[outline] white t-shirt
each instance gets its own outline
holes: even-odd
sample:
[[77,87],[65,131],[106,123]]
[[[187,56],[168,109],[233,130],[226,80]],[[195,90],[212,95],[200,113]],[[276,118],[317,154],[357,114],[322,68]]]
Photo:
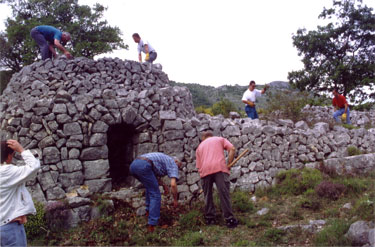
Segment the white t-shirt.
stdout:
[[143,46],[148,45],[148,48],[149,52],[153,52],[151,51],[155,52],[155,49],[151,46],[147,40],[142,40],[142,38],[138,44],[138,48],[137,46],[138,52],[140,54],[142,52],[146,53],[145,48],[145,47]]
[[252,91],[251,92],[248,88],[243,95],[242,100],[245,100],[250,101],[254,103],[256,102],[256,97],[260,97],[261,95],[261,91],[257,89],[255,89]]

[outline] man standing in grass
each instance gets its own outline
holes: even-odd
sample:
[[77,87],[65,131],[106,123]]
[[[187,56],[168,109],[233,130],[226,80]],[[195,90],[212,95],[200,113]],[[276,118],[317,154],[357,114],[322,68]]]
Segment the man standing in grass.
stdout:
[[346,113],[346,122],[347,124],[351,124],[350,117],[350,112],[348,104],[346,100],[345,96],[339,94],[337,88],[334,88],[332,91],[334,97],[332,101],[332,105],[334,106],[336,111],[333,113],[333,117],[337,123],[340,120],[337,118],[345,113]]
[[246,104],[245,108],[245,112],[246,112],[248,117],[252,119],[257,119],[259,118],[255,107],[256,98],[260,96],[265,93],[268,87],[268,85],[265,86],[262,91],[255,89],[255,81],[251,81],[248,88],[243,95],[242,100],[242,102]]
[[202,141],[196,151],[196,166],[200,175],[205,199],[205,220],[207,225],[215,224],[215,208],[213,198],[213,183],[215,183],[219,193],[220,201],[226,224],[228,228],[233,228],[237,227],[238,223],[232,211],[230,199],[230,191],[229,170],[225,161],[224,150],[229,151],[228,165],[233,161],[235,153],[235,147],[226,139],[222,137],[214,137],[211,132],[202,132]]
[[178,198],[177,183],[176,181],[179,177],[178,170],[183,164],[177,159],[160,152],[151,153],[143,154],[137,158],[131,163],[130,168],[131,174],[143,184],[146,189],[146,211],[148,214],[148,224],[147,228],[148,232],[153,232],[154,228],[157,224],[160,217],[161,195],[159,188],[159,184],[163,186],[165,195],[168,195],[168,186],[165,185],[160,178],[166,175],[170,178],[171,184],[171,189],[174,201],[173,203],[174,207],[178,207]]

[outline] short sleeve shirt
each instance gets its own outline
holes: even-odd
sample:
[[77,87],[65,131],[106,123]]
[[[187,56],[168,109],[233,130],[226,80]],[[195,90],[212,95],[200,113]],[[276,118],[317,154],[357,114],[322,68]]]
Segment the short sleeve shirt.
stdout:
[[55,39],[61,41],[62,32],[54,27],[46,25],[40,25],[42,26],[37,26],[36,28],[45,38],[48,42],[53,43]]
[[254,103],[255,101],[256,103],[256,97],[260,97],[261,95],[261,91],[257,89],[255,89],[252,91],[251,92],[248,88],[244,93],[242,99],[243,100],[250,101]]
[[338,97],[334,97],[332,101],[332,105],[335,106],[339,107],[340,108],[344,108],[346,103],[347,104],[348,104],[345,97],[346,96],[340,95]]
[[138,53],[142,53],[140,52],[146,53],[145,48],[145,47],[143,46],[148,45],[148,48],[149,52],[155,52],[155,50],[150,44],[147,40],[142,40],[142,38],[138,44],[138,48],[137,46]]
[[175,178],[178,179],[179,177],[178,171],[178,167],[173,158],[163,153],[157,152],[152,153],[142,154],[141,157],[145,157],[149,159],[153,162],[154,166],[154,171],[157,176],[161,177],[167,175],[171,178]]
[[228,151],[234,147],[228,140],[222,137],[209,137],[200,143],[196,151],[196,164],[199,173],[202,178],[208,175],[220,172],[230,173],[225,161],[224,150]]

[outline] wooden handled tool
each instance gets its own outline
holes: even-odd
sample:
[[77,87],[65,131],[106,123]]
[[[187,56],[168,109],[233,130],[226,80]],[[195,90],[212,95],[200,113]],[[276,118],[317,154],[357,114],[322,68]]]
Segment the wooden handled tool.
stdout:
[[232,166],[240,159],[248,152],[249,152],[249,149],[245,149],[239,156],[228,165],[228,169],[229,168]]

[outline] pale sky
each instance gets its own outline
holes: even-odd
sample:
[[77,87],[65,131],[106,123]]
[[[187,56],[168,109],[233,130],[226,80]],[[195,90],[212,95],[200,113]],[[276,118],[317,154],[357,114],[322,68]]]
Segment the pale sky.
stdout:
[[[125,44],[129,44],[129,50],[120,50],[103,56],[112,57],[118,57],[122,59],[138,60],[137,47],[132,38],[132,34],[136,32],[140,34],[141,38],[148,40],[158,53],[155,63],[161,63],[170,80],[187,83],[196,83],[213,86],[230,85],[248,85],[249,80],[255,80],[258,85],[278,80],[287,81],[288,72],[304,68],[297,54],[297,50],[292,43],[292,34],[296,32],[298,28],[305,28],[309,30],[315,30],[318,24],[324,24],[318,17],[324,7],[329,8],[332,4],[332,0],[227,0],[95,0],[79,0],[79,4],[85,4],[91,7],[97,2],[109,8],[103,15],[110,25],[120,27]],[[11,13],[2,3],[0,14],[2,21],[0,29],[4,30],[4,19]],[[375,8],[375,0],[364,0],[363,3]]]

